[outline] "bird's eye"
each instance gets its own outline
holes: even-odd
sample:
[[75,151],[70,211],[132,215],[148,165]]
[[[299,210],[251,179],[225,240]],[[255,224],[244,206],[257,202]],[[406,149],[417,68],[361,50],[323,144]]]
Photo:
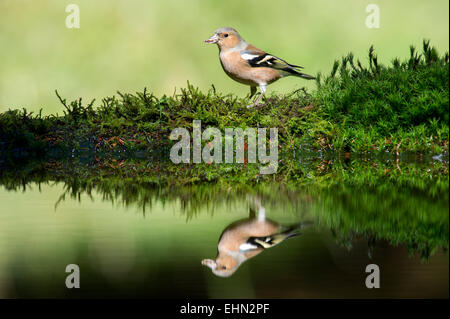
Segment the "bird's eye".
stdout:
[[224,34],[224,36],[226,39],[229,35],[230,34]]
[[226,269],[226,266],[221,266],[221,269]]

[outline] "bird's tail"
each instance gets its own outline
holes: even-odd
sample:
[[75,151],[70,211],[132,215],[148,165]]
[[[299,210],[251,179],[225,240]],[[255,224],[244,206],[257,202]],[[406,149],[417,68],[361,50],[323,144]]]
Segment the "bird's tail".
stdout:
[[300,228],[292,228],[294,229],[289,229],[279,234],[274,236],[275,238],[274,242],[278,243],[277,240],[279,240],[279,242],[283,241],[287,239],[301,235]]
[[315,77],[301,72],[298,70],[302,68],[301,67],[293,65],[291,65],[288,67],[283,69],[285,75],[291,75],[299,77],[310,80],[316,79]]
[[297,73],[293,75],[306,79],[311,80],[317,79],[315,77],[304,73],[299,72],[295,72]]
[[274,235],[283,240],[297,236],[301,235],[302,233],[299,231],[302,229],[313,224],[312,222],[302,222],[302,223],[291,226],[277,235]]

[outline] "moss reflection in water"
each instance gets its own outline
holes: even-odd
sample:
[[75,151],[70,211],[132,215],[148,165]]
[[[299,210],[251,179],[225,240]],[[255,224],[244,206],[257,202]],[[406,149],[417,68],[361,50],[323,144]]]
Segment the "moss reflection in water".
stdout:
[[386,241],[393,245],[406,245],[411,254],[417,253],[426,260],[439,248],[448,249],[449,230],[448,173],[448,163],[436,161],[421,162],[363,159],[319,159],[299,161],[281,165],[279,174],[255,182],[256,166],[234,166],[230,169],[204,165],[184,168],[166,163],[153,163],[149,166],[146,161],[128,160],[123,165],[117,164],[99,168],[94,160],[35,163],[24,167],[3,169],[0,175],[0,185],[9,190],[26,190],[29,185],[63,181],[65,189],[55,206],[68,197],[80,199],[83,194],[93,197],[94,192],[100,195],[103,200],[126,206],[133,205],[139,207],[145,215],[156,202],[179,202],[188,222],[202,211],[212,215],[216,206],[224,204],[232,206],[236,201],[242,201],[251,196],[258,196],[266,208],[275,214],[280,211],[305,214],[305,218],[313,220],[315,226],[331,230],[337,242],[350,249],[354,242],[362,238],[368,241],[369,254],[375,242]]

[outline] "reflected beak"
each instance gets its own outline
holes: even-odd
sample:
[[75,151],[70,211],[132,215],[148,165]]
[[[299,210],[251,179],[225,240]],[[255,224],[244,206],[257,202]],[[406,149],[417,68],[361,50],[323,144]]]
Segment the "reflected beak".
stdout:
[[206,266],[212,269],[213,270],[217,268],[217,265],[215,261],[210,259],[205,259],[201,261],[202,265]]
[[210,43],[213,44],[218,42],[219,40],[219,38],[217,34],[215,34],[209,38],[203,41],[206,43]]

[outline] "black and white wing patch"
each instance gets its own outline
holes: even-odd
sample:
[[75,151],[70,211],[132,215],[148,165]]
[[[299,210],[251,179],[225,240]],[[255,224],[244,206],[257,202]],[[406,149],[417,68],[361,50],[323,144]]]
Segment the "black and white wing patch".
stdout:
[[252,67],[266,67],[274,69],[279,70],[282,76],[294,75],[302,78],[310,80],[315,79],[315,77],[301,72],[302,66],[294,65],[287,62],[277,57],[267,53],[262,53],[257,51],[249,50],[245,50],[241,52],[241,57]]
[[240,245],[240,250],[243,251],[249,251],[258,249],[263,248],[263,249],[272,247],[280,242],[284,239],[284,237],[280,238],[279,234],[274,236],[256,237],[251,237],[244,243]]
[[285,71],[292,70],[296,68],[303,68],[303,67],[287,63],[287,62],[277,57],[267,53],[259,54],[255,52],[251,51],[244,51],[240,54],[242,58],[247,61],[248,64],[253,67],[268,67],[276,69]]

